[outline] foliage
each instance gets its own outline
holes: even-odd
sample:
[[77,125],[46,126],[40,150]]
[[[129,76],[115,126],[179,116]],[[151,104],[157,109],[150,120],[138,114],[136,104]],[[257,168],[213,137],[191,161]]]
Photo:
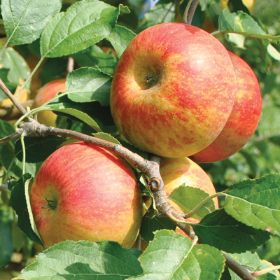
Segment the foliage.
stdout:
[[[170,197],[186,214],[195,209],[193,217],[202,221],[192,225],[200,244],[195,243],[181,234],[173,221],[159,215],[151,206],[143,218],[139,240],[143,247],[149,242],[146,250],[126,249],[112,242],[65,241],[41,252],[40,239],[36,231],[29,203],[28,186],[44,160],[67,140],[58,137],[34,138],[25,138],[24,142],[14,141],[0,145],[0,268],[0,279],[8,271],[15,275],[20,273],[19,279],[169,279],[240,279],[234,272],[226,267],[225,252],[252,271],[258,271],[274,264],[280,263],[280,110],[280,73],[279,61],[280,23],[278,19],[280,4],[277,0],[257,1],[251,10],[242,0],[230,1],[224,10],[219,0],[201,0],[192,23],[213,34],[229,49],[241,56],[251,65],[258,77],[263,95],[263,109],[262,118],[256,133],[245,147],[230,158],[220,162],[201,165],[211,177],[219,193],[219,209],[215,209],[214,204],[207,193],[182,184]],[[93,135],[111,142],[124,145],[146,157],[144,153],[128,143],[119,135],[110,113],[110,90],[115,68],[120,57],[131,40],[141,31],[148,27],[162,22],[183,21],[184,13],[189,1],[147,1],[141,0],[133,1],[69,0],[65,1],[53,0],[46,1],[32,0],[1,0],[0,41],[0,77],[13,93],[21,85],[28,93],[28,98],[32,100],[43,83],[58,77],[66,77],[66,91],[42,106],[31,110],[29,114],[33,116],[41,111],[52,110],[58,115],[57,126]],[[11,117],[12,105],[4,107],[5,95],[0,89],[0,139],[13,133],[18,126],[19,115]],[[71,73],[65,74],[69,57],[74,58],[75,68]],[[276,271],[265,274],[259,279],[280,279]],[[151,194],[143,187],[143,197],[150,199]],[[189,202],[181,198],[190,197]],[[136,170],[137,177],[142,178]]]

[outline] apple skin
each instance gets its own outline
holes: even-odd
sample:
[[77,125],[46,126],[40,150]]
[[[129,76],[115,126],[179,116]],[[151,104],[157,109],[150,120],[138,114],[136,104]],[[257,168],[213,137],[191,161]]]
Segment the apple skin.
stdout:
[[229,52],[236,74],[236,85],[237,89],[236,94],[236,100],[231,114],[226,124],[221,133],[212,144],[211,144],[203,150],[191,157],[198,162],[212,162],[225,159],[239,150],[247,143],[250,137],[254,134],[261,116],[262,108],[262,96],[257,78],[250,66],[242,59],[233,53]]
[[[38,107],[41,106],[49,101],[53,98],[59,93],[65,91],[66,87],[65,83],[65,79],[58,79],[60,80],[55,80],[50,82],[46,84],[41,88],[39,90],[34,100],[34,107]],[[50,126],[55,126],[57,117],[57,115],[51,111],[42,111],[37,114],[38,120],[41,123]]]
[[142,216],[142,208],[141,195],[133,172],[125,162],[106,149],[80,142],[76,142],[62,147],[55,151],[42,165],[31,187],[30,198],[33,215],[37,229],[45,246],[49,246],[55,243],[65,240],[86,240],[97,241],[108,240],[115,241],[126,247],[131,247],[134,243],[138,234]]
[[163,23],[148,28],[135,37],[124,52],[119,62],[114,76],[111,94],[111,109],[114,120],[123,137],[139,148],[160,156],[172,158],[189,156],[198,152],[208,146],[219,135],[227,120],[233,107],[235,96],[235,87],[234,83],[235,73],[227,51],[221,43],[211,35],[199,28],[181,23]]
[[[168,159],[163,159],[161,162],[160,171],[165,187],[164,187],[168,197],[175,189],[184,184],[191,187],[198,188],[210,195],[216,194],[215,188],[210,178],[204,170],[196,163],[190,159],[185,157],[186,158]],[[189,218],[188,221],[192,223],[197,223],[200,221],[194,218]],[[215,206],[215,208],[218,208],[218,199],[214,197],[213,201]],[[172,200],[169,201],[175,208],[180,209]],[[186,200],[190,200],[192,198],[186,198]]]

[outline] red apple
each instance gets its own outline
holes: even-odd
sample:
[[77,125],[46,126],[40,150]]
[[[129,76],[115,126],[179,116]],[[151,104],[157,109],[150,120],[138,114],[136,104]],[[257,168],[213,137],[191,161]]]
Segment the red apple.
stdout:
[[[168,196],[172,193],[175,189],[184,184],[191,187],[198,188],[211,195],[216,193],[215,187],[214,187],[210,178],[204,170],[197,164],[189,158],[180,158],[176,159],[163,159],[161,163],[160,171],[165,185],[165,190]],[[196,223],[200,222],[198,220],[193,218],[189,218],[188,222]],[[218,208],[218,202],[217,198],[214,198],[213,201],[216,208]],[[179,209],[179,207],[173,201],[169,201],[172,205]],[[186,201],[191,200],[191,197],[186,197]]]
[[[34,100],[34,106],[37,107],[41,106],[49,101],[54,98],[57,94],[65,91],[65,79],[61,79],[59,80],[55,80],[50,82],[45,85],[40,89],[39,90]],[[39,112],[37,116],[40,123],[50,126],[55,126],[57,115],[51,111],[41,111],[43,112]]]
[[181,23],[163,23],[149,28],[140,33],[129,45],[123,54],[119,62],[114,76],[111,95],[111,109],[114,120],[122,135],[134,145],[146,151],[165,157],[182,157],[194,154],[211,144],[220,133],[224,126],[232,110],[235,97],[235,74],[228,52],[221,43],[208,33],[199,28]]
[[141,195],[133,172],[126,163],[111,152],[101,147],[78,142],[66,145],[55,151],[43,164],[39,171],[31,188],[30,199],[35,222],[41,238],[46,246],[65,240],[88,240],[97,241],[108,240],[115,241],[126,247],[131,247],[134,243],[139,231],[142,214]]
[[233,53],[229,52],[236,74],[236,100],[231,114],[226,124],[221,133],[212,144],[211,144],[206,148],[193,156],[193,159],[200,162],[212,162],[222,160],[237,152],[241,147],[245,145],[249,139],[254,133],[260,119],[262,108],[262,99],[258,81],[251,67],[242,59]]

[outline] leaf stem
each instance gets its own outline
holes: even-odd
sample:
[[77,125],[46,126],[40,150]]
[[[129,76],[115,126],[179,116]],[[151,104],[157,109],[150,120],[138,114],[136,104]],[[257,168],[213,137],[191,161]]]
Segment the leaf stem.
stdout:
[[23,156],[22,157],[22,175],[24,175],[26,170],[26,150],[24,138],[25,137],[24,133],[22,133],[20,138],[22,149]]
[[252,275],[256,277],[258,277],[266,274],[273,271],[280,270],[280,265],[276,265],[278,266],[272,266],[258,271],[252,272]]
[[37,71],[38,69],[41,65],[45,58],[44,56],[40,58],[40,59],[33,70],[32,71],[28,77],[25,81],[23,85],[22,86],[23,90],[26,87],[31,80],[34,75]]

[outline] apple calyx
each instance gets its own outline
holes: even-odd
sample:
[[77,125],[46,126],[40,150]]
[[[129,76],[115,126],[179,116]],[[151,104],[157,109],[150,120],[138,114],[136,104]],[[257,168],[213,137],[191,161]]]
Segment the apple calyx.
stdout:
[[57,199],[48,199],[46,198],[47,205],[46,208],[50,210],[56,210],[58,205],[58,203]]
[[162,77],[162,71],[161,62],[156,59],[148,64],[143,61],[148,60],[151,58],[141,58],[142,61],[138,61],[135,66],[134,72],[134,76],[135,80],[141,89],[142,90],[147,90],[155,86],[161,81]]

